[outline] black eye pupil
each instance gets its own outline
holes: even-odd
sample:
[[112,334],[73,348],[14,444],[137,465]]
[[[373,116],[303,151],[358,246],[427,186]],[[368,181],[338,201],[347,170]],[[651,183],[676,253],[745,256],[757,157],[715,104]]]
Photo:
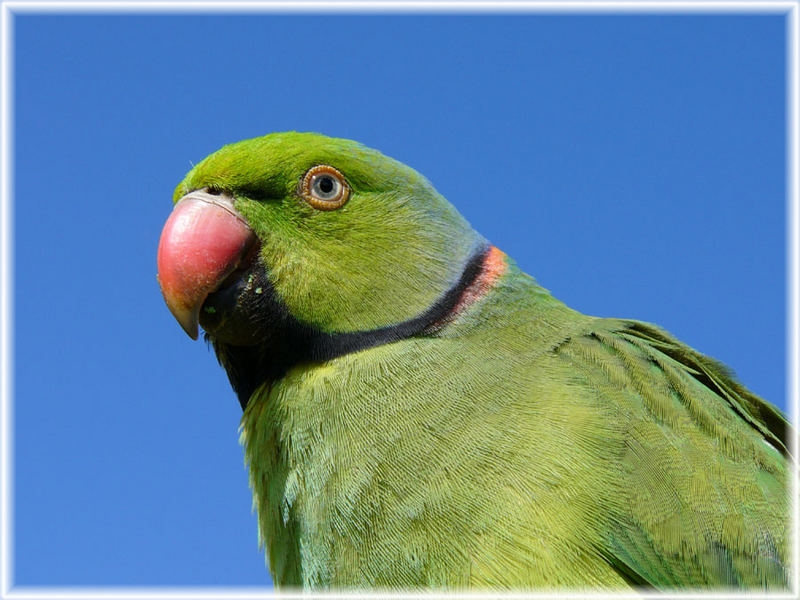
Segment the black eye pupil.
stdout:
[[326,194],[331,192],[334,188],[334,183],[331,177],[326,176],[321,178],[319,184],[319,190]]

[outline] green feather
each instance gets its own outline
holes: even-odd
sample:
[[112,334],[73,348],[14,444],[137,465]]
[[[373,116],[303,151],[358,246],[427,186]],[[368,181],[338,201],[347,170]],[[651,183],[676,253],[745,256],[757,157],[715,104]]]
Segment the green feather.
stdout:
[[[261,536],[275,582],[281,586],[326,587],[535,588],[750,588],[784,591],[790,585],[789,474],[794,467],[787,453],[788,425],[779,411],[740,385],[726,367],[690,348],[655,326],[635,321],[588,317],[568,308],[507,259],[504,272],[484,295],[441,326],[417,335],[322,362],[302,362],[262,384],[251,397],[242,419],[242,436]],[[424,312],[458,281],[467,259],[485,242],[424,178],[407,167],[353,142],[286,132],[227,146],[195,167],[176,191],[176,200],[192,189],[209,186],[228,191],[262,242],[261,259],[279,298],[293,317],[324,332],[364,331],[410,319]],[[354,194],[338,211],[317,211],[297,197],[297,186],[306,169],[325,163],[343,172]]]

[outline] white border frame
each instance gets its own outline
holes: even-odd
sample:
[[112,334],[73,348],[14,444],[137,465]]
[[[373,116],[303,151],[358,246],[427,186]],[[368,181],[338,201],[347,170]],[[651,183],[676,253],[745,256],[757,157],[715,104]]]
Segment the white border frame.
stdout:
[[[793,456],[798,457],[800,421],[800,375],[797,368],[800,357],[800,196],[800,140],[798,129],[800,122],[800,6],[797,0],[768,1],[700,0],[608,1],[464,0],[306,1],[170,1],[152,0],[130,1],[76,1],[0,0],[0,162],[0,600],[154,599],[251,600],[262,598],[402,598],[416,599],[449,598],[497,599],[499,593],[455,593],[382,591],[321,593],[284,592],[248,587],[14,587],[13,474],[13,295],[11,289],[13,278],[13,18],[15,14],[55,13],[65,14],[88,13],[102,14],[249,13],[426,13],[491,14],[498,13],[575,13],[766,14],[784,14],[786,18],[787,220],[787,356],[789,416],[795,427],[795,439],[789,441]],[[800,535],[798,531],[800,486],[796,463],[792,478],[794,539],[792,544],[793,590],[785,593],[770,594],[746,592],[607,593],[574,591],[501,594],[503,598],[644,598],[702,598],[795,599],[800,595]]]

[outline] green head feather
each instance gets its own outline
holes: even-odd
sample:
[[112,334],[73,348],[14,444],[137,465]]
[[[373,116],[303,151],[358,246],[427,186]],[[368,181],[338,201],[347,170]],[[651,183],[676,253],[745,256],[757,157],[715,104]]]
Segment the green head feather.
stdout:
[[[261,257],[278,296],[295,317],[326,332],[345,332],[376,328],[413,318],[424,311],[457,281],[468,259],[484,241],[457,211],[416,171],[356,142],[308,133],[289,132],[269,135],[225,146],[195,166],[175,191],[175,202],[191,190],[208,187],[234,195],[236,209],[246,218],[262,242]],[[343,174],[352,191],[346,204],[335,210],[316,210],[299,193],[300,183],[308,169],[318,165],[330,165]]]

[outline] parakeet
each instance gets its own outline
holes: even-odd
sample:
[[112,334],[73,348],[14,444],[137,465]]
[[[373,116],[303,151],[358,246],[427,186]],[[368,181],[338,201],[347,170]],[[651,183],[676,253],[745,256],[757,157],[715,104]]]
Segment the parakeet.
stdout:
[[195,340],[201,324],[243,408],[241,431],[262,541],[276,585],[307,588],[504,589],[747,588],[785,590],[792,586],[788,483],[795,464],[788,451],[789,428],[780,411],[743,387],[726,367],[694,350],[656,326],[637,321],[586,316],[560,302],[469,225],[459,212],[413,169],[355,142],[308,133],[277,133],[228,145],[197,164],[177,187],[158,248],[158,278],[167,305],[184,330]]

